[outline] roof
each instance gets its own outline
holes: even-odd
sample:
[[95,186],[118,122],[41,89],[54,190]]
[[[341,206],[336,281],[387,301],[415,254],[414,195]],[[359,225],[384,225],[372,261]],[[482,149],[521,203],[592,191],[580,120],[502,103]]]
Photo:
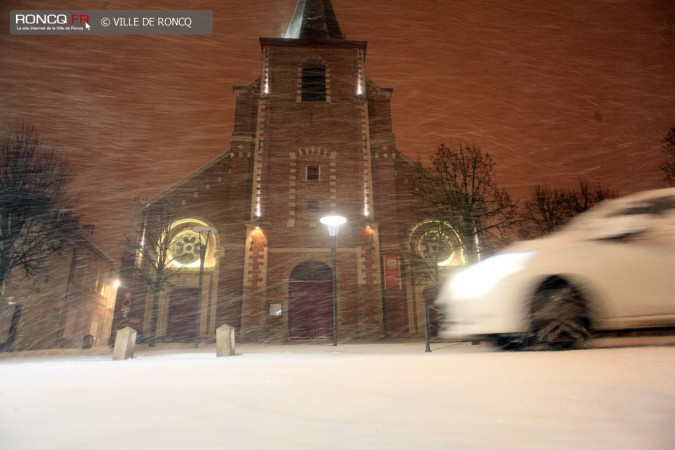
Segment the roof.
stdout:
[[180,180],[167,188],[166,188],[151,199],[142,203],[144,208],[147,208],[154,204],[158,201],[174,193],[183,187],[194,181],[194,179],[225,159],[231,155],[233,151],[225,151],[225,152],[216,157]]
[[344,36],[340,28],[330,0],[298,0],[296,8],[292,19],[284,36],[285,38],[294,39],[334,39],[343,40]]

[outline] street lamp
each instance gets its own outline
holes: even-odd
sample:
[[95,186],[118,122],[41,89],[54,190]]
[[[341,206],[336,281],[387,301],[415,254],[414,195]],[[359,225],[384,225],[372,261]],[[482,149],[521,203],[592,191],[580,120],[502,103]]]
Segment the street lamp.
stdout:
[[[197,308],[195,328],[195,343],[194,341],[195,348],[199,348],[200,336],[200,323],[201,307],[203,287],[203,279],[205,259],[207,248],[211,233],[215,233],[217,229],[207,226],[196,226],[191,230],[199,234],[200,242],[200,258],[199,281],[199,295],[197,301]],[[201,245],[201,238],[204,233],[206,237],[203,245]]]
[[329,216],[325,216],[320,219],[320,223],[327,225],[331,241],[332,263],[332,295],[333,317],[333,346],[337,346],[337,290],[336,263],[337,241],[337,236],[340,225],[344,224],[347,221],[345,217],[334,215]]

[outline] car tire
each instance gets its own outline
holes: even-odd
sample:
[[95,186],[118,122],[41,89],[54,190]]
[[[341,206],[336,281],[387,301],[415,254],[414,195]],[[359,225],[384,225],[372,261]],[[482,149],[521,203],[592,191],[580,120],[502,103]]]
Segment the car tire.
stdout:
[[518,338],[511,336],[499,336],[493,339],[493,343],[497,346],[502,350],[507,351],[517,351],[523,349],[526,345],[522,338]]
[[559,284],[554,286],[545,286],[539,289],[535,295],[531,307],[530,320],[533,344],[543,345],[550,349],[564,350],[579,346],[589,339],[591,335],[588,313],[584,300],[577,290],[568,284]]

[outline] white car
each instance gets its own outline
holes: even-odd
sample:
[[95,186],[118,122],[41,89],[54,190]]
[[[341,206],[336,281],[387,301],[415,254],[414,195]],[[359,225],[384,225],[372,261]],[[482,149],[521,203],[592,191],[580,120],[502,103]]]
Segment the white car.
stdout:
[[643,192],[604,202],[577,217],[562,230],[544,238],[516,243],[497,254],[458,273],[444,284],[436,301],[442,312],[440,337],[478,341],[488,340],[505,349],[516,349],[523,346],[534,345],[557,349],[572,348],[590,338],[593,332],[675,326],[675,188]]

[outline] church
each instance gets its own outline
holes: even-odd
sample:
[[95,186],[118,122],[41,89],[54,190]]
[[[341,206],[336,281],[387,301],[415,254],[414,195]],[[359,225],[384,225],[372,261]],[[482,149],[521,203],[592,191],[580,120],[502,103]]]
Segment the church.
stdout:
[[[121,265],[122,285],[118,293],[113,332],[128,325],[138,331],[140,341],[177,342],[214,341],[217,327],[226,324],[234,328],[241,342],[278,342],[327,339],[340,340],[422,336],[424,291],[430,280],[416,275],[416,261],[429,260],[424,241],[444,231],[419,215],[419,199],[414,196],[408,175],[413,163],[397,149],[389,108],[393,90],[377,86],[365,76],[366,42],[345,39],[330,0],[300,0],[283,38],[260,38],[262,57],[260,77],[249,84],[234,87],[236,110],[229,150],[152,199],[138,203],[132,219],[138,239],[130,244]],[[338,215],[347,220],[338,227],[334,242],[321,218]],[[159,261],[162,274],[156,274]]]

